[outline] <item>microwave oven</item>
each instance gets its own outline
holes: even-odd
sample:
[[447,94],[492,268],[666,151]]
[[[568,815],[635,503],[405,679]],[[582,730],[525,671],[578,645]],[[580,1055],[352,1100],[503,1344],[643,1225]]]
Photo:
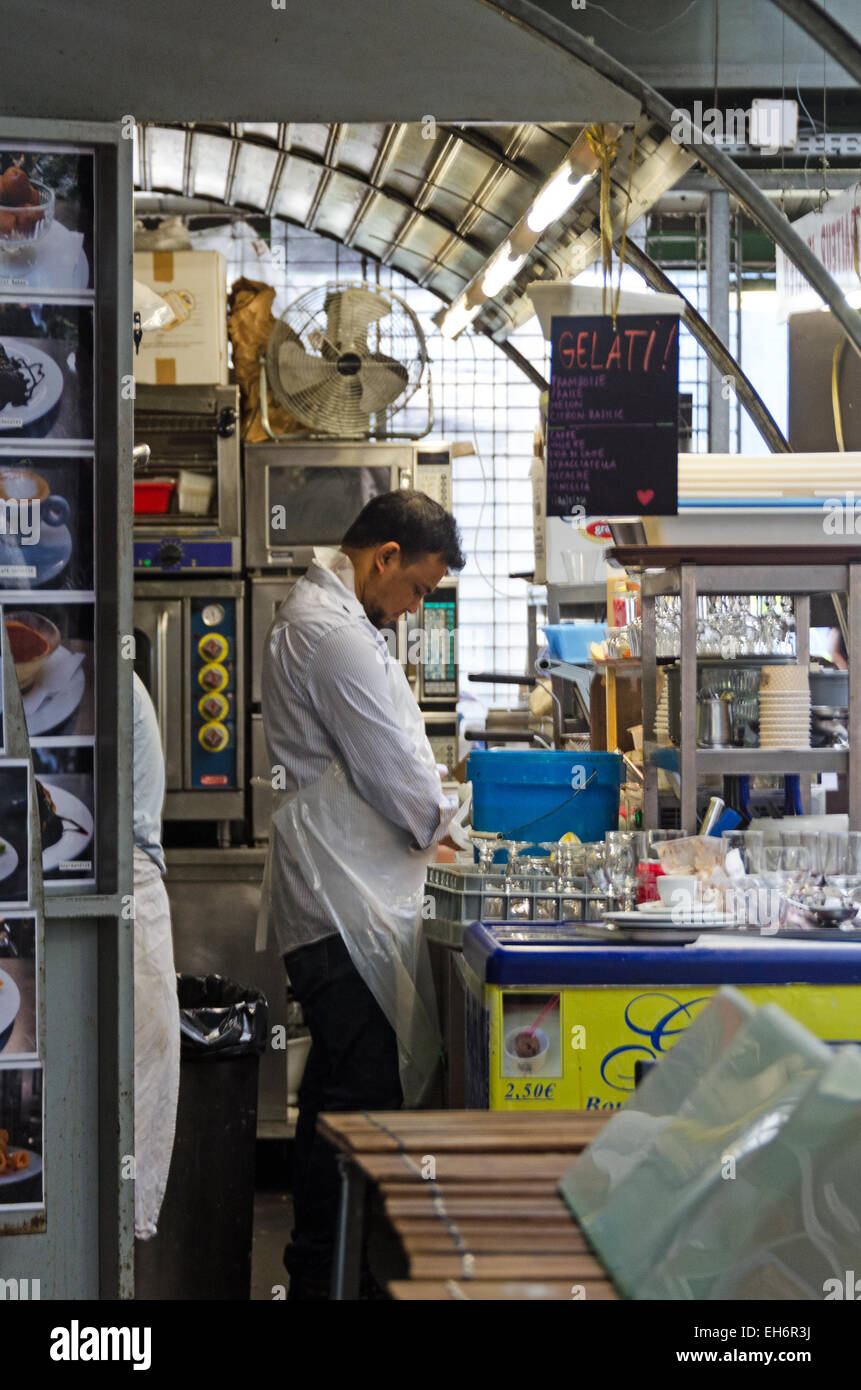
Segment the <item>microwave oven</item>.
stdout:
[[314,546],[338,545],[357,515],[370,500],[382,493],[415,486],[415,451],[412,443],[312,442],[254,444],[245,446],[246,562],[249,569],[305,569],[312,562]]

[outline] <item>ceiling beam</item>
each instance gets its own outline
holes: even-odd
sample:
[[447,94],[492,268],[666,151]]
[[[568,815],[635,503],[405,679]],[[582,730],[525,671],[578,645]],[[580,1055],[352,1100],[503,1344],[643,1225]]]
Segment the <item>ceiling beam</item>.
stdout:
[[861,45],[847,29],[812,0],[771,0],[775,5],[790,18],[834,58],[836,62],[854,77],[861,87]]
[[[732,158],[704,137],[702,131],[691,121],[693,140],[683,146],[711,170],[725,187],[736,194],[748,213],[782,250],[829,307],[855,347],[861,354],[861,314],[850,307],[845,296],[816,255]],[[673,106],[661,94],[585,36],[545,12],[529,0],[481,0],[487,5],[505,15],[515,24],[542,35],[585,63],[598,73],[638,100],[645,111],[669,132],[674,128]]]

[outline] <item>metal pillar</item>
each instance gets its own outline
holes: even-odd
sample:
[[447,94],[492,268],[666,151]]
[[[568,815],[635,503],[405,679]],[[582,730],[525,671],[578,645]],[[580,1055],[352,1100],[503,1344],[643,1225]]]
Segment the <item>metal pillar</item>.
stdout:
[[[708,193],[707,248],[708,320],[712,329],[724,343],[729,343],[730,214],[729,195],[725,190],[714,190]],[[719,367],[710,361],[708,383],[708,430],[709,452],[723,454],[730,453],[730,408],[734,393],[725,386]]]

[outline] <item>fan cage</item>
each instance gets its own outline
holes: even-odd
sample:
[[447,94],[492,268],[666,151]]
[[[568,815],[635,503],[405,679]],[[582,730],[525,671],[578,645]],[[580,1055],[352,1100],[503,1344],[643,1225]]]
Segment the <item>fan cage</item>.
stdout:
[[[330,281],[301,295],[284,311],[268,342],[265,365],[268,386],[280,405],[309,430],[327,437],[366,438],[399,438],[390,425],[428,379],[428,430],[409,432],[412,439],[429,431],[432,425],[428,352],[424,333],[415,311],[394,293],[364,281]],[[366,408],[381,392],[387,394],[404,374],[403,388],[380,408]]]

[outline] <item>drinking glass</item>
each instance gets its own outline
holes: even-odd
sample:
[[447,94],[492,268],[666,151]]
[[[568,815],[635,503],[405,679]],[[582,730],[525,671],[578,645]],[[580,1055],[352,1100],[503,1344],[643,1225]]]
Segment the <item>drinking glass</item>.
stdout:
[[[726,858],[732,851],[739,855],[745,875],[755,875],[761,871],[764,842],[764,832],[756,830],[742,830],[735,829],[722,832],[721,839]],[[734,876],[730,869],[730,877]]]
[[619,900],[623,910],[629,911],[634,908],[636,897],[636,871],[640,856],[637,841],[644,838],[641,833],[617,832],[608,832],[605,838],[605,861],[607,875],[615,897]]
[[681,829],[654,829],[645,831],[646,841],[646,852],[649,859],[657,861],[660,857],[657,850],[657,844],[687,837],[687,832]]

